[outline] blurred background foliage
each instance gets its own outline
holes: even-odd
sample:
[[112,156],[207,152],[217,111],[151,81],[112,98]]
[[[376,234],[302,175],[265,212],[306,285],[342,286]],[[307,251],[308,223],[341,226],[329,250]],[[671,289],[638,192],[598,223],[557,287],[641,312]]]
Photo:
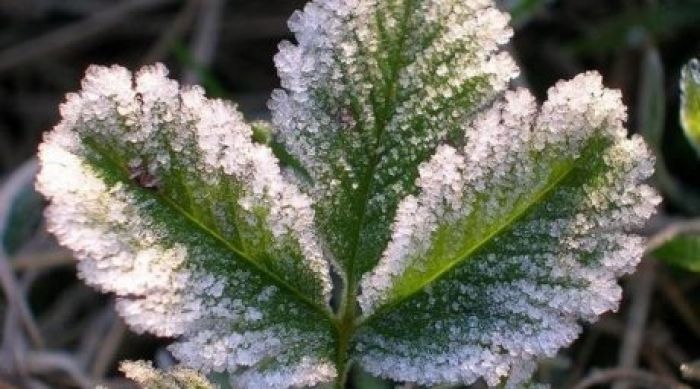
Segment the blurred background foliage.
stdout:
[[[114,313],[109,296],[100,295],[77,280],[71,254],[59,248],[44,231],[41,216],[42,200],[31,188],[36,165],[32,159],[42,135],[58,121],[58,107],[66,92],[76,90],[88,64],[119,64],[132,68],[162,60],[183,83],[201,83],[210,95],[233,99],[250,120],[266,119],[265,101],[278,82],[272,60],[278,41],[290,38],[285,20],[306,1],[300,0],[0,0],[0,281],[3,290],[0,299],[0,387],[56,388],[89,387],[101,382],[109,387],[130,387],[117,371],[118,359],[152,359],[159,367],[173,364],[164,347],[166,340],[130,333]],[[660,213],[643,233],[651,237],[649,254],[635,275],[624,280],[625,296],[619,313],[605,315],[597,324],[586,326],[580,339],[569,349],[542,363],[536,378],[557,388],[616,387],[699,387],[700,338],[700,157],[685,135],[681,123],[681,68],[700,53],[700,0],[501,0],[500,5],[512,14],[515,37],[508,48],[524,70],[517,84],[531,88],[540,100],[557,80],[569,78],[585,70],[599,70],[608,86],[621,89],[629,110],[629,129],[644,136],[657,155],[657,173],[653,180],[666,199]],[[392,388],[395,384],[376,379],[356,370],[349,385],[358,388]]]

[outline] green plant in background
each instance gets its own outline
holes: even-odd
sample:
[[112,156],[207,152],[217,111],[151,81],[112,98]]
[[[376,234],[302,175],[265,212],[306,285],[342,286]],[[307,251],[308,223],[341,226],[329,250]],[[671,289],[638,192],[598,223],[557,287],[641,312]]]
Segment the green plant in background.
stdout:
[[683,68],[680,84],[682,93],[681,102],[681,112],[680,116],[682,127],[691,145],[700,153],[700,61],[693,59]]
[[[666,232],[659,235],[650,245],[653,256],[675,266],[694,272],[700,271],[700,224],[691,221],[672,225]],[[680,82],[681,96],[680,122],[689,143],[700,153],[700,63],[697,59],[693,59],[682,69]]]
[[63,118],[40,147],[38,189],[52,201],[46,212],[50,230],[79,257],[79,275],[88,283],[117,296],[117,308],[134,330],[178,339],[169,348],[182,365],[207,373],[225,373],[234,387],[280,387],[313,385],[333,381],[342,388],[350,364],[357,363],[373,375],[421,384],[471,383],[483,377],[489,385],[516,385],[529,377],[539,358],[552,355],[577,338],[581,320],[592,321],[605,311],[616,309],[621,295],[616,278],[633,270],[644,250],[644,240],[629,231],[642,226],[654,211],[660,197],[643,183],[653,172],[653,159],[640,137],[627,138],[620,92],[603,88],[600,76],[590,72],[552,87],[542,107],[526,89],[506,90],[519,70],[502,47],[512,35],[507,18],[490,1],[432,0],[315,0],[289,20],[298,43],[283,42],[275,59],[282,84],[269,101],[273,123],[248,125],[230,102],[207,99],[199,87],[180,87],[161,65],[145,67],[135,75],[120,67],[89,67],[79,94],[69,94],[61,109]]
[[676,235],[671,239],[661,245],[653,251],[654,257],[658,258],[672,265],[677,266],[689,271],[696,272],[700,272],[700,233],[687,232],[682,232]]

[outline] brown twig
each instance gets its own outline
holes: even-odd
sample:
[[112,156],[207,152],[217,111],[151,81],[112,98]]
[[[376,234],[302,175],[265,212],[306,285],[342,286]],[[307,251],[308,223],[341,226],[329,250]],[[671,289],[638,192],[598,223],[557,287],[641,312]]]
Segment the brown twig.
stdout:
[[15,257],[12,261],[12,266],[15,271],[38,270],[44,270],[55,267],[64,266],[71,266],[75,264],[75,260],[72,254],[69,250],[61,249],[59,249],[42,252],[27,254]]
[[[654,288],[654,270],[655,262],[651,261],[643,261],[638,271],[630,280],[631,286],[631,305],[628,311],[626,326],[620,350],[618,364],[619,368],[635,368],[637,363],[642,344],[642,338],[644,333],[651,300],[652,293]],[[612,387],[615,389],[625,389],[629,387],[626,382],[619,382]]]
[[591,373],[589,376],[577,384],[571,389],[586,389],[597,385],[608,384],[620,380],[635,382],[643,387],[654,388],[652,389],[660,388],[689,389],[691,388],[673,379],[657,375],[640,369],[622,368],[617,368],[605,369]]
[[27,369],[30,373],[39,374],[43,374],[58,371],[67,374],[75,384],[85,389],[95,387],[92,382],[82,371],[73,357],[67,354],[56,352],[45,352],[32,352],[28,353],[24,361]]
[[91,376],[96,379],[104,376],[112,363],[118,351],[127,330],[126,326],[120,317],[116,315],[113,318],[111,326],[104,337],[94,359],[91,370]]
[[600,336],[600,332],[598,328],[594,326],[595,327],[590,328],[590,331],[584,340],[578,353],[573,367],[569,371],[568,377],[564,386],[567,387],[571,387],[583,375],[585,368],[593,354],[593,352]]
[[[689,359],[677,345],[673,343],[672,338],[668,330],[662,323],[654,322],[645,332],[642,338],[644,343],[655,350],[662,352],[666,358],[676,365],[679,365]],[[622,337],[624,334],[624,325],[611,315],[602,319],[596,323],[594,328],[607,335],[611,335],[617,337]]]
[[107,332],[110,325],[113,322],[116,315],[112,306],[110,305],[93,314],[87,319],[84,327],[83,334],[80,340],[76,357],[81,366],[87,370],[101,346],[103,338],[103,334]]
[[65,341],[71,341],[70,335],[73,333],[65,327],[69,325],[74,327],[76,323],[76,317],[82,309],[96,302],[97,298],[97,294],[93,290],[81,283],[77,283],[60,294],[52,305],[46,310],[42,314],[39,318],[40,326],[44,333],[57,334],[49,339],[53,347],[59,346]]
[[671,367],[670,365],[658,351],[650,347],[644,347],[641,351],[641,355],[645,363],[647,363],[650,369],[657,374],[667,377],[674,377],[676,374],[676,370]]
[[652,219],[657,221],[657,225],[654,233],[647,244],[647,252],[652,252],[671,239],[680,234],[689,233],[696,233],[700,232],[700,219],[692,219],[688,220],[665,218],[661,216],[658,218]]
[[686,299],[679,287],[675,283],[670,281],[667,277],[663,275],[659,277],[659,282],[660,290],[676,311],[686,325],[693,333],[696,337],[700,339],[700,322],[692,306]]

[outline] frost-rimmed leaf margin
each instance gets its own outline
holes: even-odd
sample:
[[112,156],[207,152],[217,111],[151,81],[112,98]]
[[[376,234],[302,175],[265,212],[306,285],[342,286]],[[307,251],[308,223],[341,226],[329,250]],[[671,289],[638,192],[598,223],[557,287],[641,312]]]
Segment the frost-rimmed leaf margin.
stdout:
[[501,93],[518,73],[516,64],[502,47],[512,36],[508,15],[499,11],[492,1],[420,0],[313,0],[291,17],[289,24],[297,43],[283,42],[275,59],[283,89],[274,91],[269,103],[276,138],[301,165],[310,178],[301,188],[313,198],[318,227],[328,249],[329,257],[343,281],[338,312],[338,338],[336,364],[341,372],[347,372],[348,349],[352,341],[357,310],[356,296],[360,277],[376,264],[390,236],[390,225],[400,199],[415,191],[419,164],[431,156],[440,142],[459,137],[458,121],[467,120]]
[[603,88],[600,75],[587,73],[551,88],[547,102],[539,110],[534,99],[525,89],[510,92],[465,127],[466,142],[462,150],[443,144],[433,158],[421,166],[419,195],[406,197],[399,206],[391,240],[377,268],[363,278],[359,301],[363,308],[356,348],[357,358],[368,371],[386,377],[432,385],[445,382],[470,384],[481,377],[494,386],[524,363],[551,355],[577,338],[580,320],[594,321],[603,312],[616,309],[622,293],[616,278],[632,271],[644,252],[644,239],[628,231],[641,227],[654,212],[661,198],[644,182],[652,175],[654,159],[639,136],[628,139],[623,124],[626,114],[619,92]]
[[[114,263],[82,255],[81,274],[107,291],[121,289],[120,310],[135,328],[181,336],[184,340],[172,348],[185,364],[207,371],[229,370],[238,386],[283,386],[311,384],[336,377],[341,385],[349,360],[356,359],[376,374],[417,382],[470,382],[482,376],[493,384],[510,372],[515,381],[529,374],[535,357],[551,352],[576,336],[578,312],[568,312],[566,302],[554,299],[546,331],[526,321],[520,324],[544,341],[536,347],[517,349],[513,358],[502,358],[504,334],[486,329],[478,347],[469,349],[444,340],[444,328],[424,326],[445,317],[458,324],[456,335],[470,323],[458,309],[476,313],[466,303],[434,305],[429,296],[436,288],[416,288],[404,301],[382,311],[391,301],[368,298],[373,288],[365,286],[359,302],[365,309],[363,318],[354,308],[359,276],[371,277],[383,270],[383,265],[366,275],[381,258],[394,249],[396,232],[409,203],[437,210],[447,224],[438,241],[443,248],[460,232],[452,230],[460,208],[454,198],[484,197],[508,213],[513,200],[488,191],[499,181],[465,192],[465,167],[473,151],[484,153],[478,173],[508,178],[514,172],[503,168],[524,155],[520,149],[510,157],[477,130],[485,128],[497,135],[510,128],[525,139],[554,133],[574,135],[572,144],[588,155],[579,141],[597,130],[590,150],[606,150],[619,144],[643,148],[640,140],[617,142],[624,138],[618,96],[602,89],[599,79],[586,74],[578,88],[568,88],[573,96],[596,97],[590,105],[576,106],[566,94],[555,94],[539,115],[548,126],[533,127],[533,98],[523,91],[503,93],[517,69],[508,55],[499,49],[512,35],[505,16],[488,0],[315,0],[289,21],[299,44],[284,43],[276,60],[285,90],[276,91],[270,102],[277,139],[263,139],[293,159],[309,177],[297,180],[301,191],[283,178],[269,148],[252,146],[250,129],[226,103],[206,101],[198,89],[179,90],[163,78],[164,69],[151,69],[135,93],[157,95],[156,99],[134,100],[131,79],[115,69],[91,78],[86,99],[97,98],[98,136],[87,140],[90,169],[60,154],[49,176],[74,171],[88,183],[74,192],[46,178],[44,185],[71,199],[54,197],[57,221],[70,221],[61,207],[74,207],[77,221],[55,230],[65,245],[79,247],[75,237],[81,234],[114,251],[137,247]],[[578,302],[597,297],[586,320],[617,304],[619,289],[612,275],[632,270],[640,240],[621,234],[610,236],[629,243],[627,260],[604,264],[616,270],[607,272],[600,295],[578,295]],[[333,316],[326,305],[330,289],[326,258],[334,262],[346,285],[339,309]],[[220,304],[229,283],[255,289],[259,272],[277,274],[274,289],[260,287],[240,299]],[[261,295],[286,322],[257,332],[261,310],[239,306]],[[134,272],[125,275],[118,261],[133,262],[158,278],[135,278],[139,289],[131,293],[119,281],[134,278]],[[470,271],[456,267],[434,279],[447,289],[469,280]],[[508,263],[491,263],[489,257],[467,263],[478,267],[471,278],[482,281]],[[173,116],[194,129],[197,141],[168,131]],[[476,256],[513,230],[508,223],[487,235]],[[422,298],[436,310],[428,317],[401,309]],[[525,205],[512,221],[528,221],[537,227],[536,210]],[[655,195],[635,179],[616,184],[628,185],[654,203]],[[275,206],[285,211],[281,224],[292,228],[267,228]],[[90,217],[119,226],[118,231],[91,230]],[[202,263],[187,261],[193,245],[206,247]],[[505,246],[512,267],[526,254]],[[613,119],[610,127],[589,125],[609,113]],[[534,304],[518,307],[497,300],[496,308],[525,310]],[[241,256],[243,272],[223,258]],[[432,340],[411,332],[415,327],[432,331]],[[71,148],[75,139],[63,145],[56,135],[45,143]],[[182,234],[177,225],[199,228],[199,234]],[[557,287],[584,287],[567,281],[548,290],[556,296]],[[163,237],[177,237],[183,245],[163,244]],[[145,227],[169,233],[137,235]],[[589,200],[607,201],[591,187]],[[555,159],[572,151],[564,147],[561,153],[544,153]],[[224,271],[225,279],[210,279],[205,275]],[[284,288],[296,297],[278,297],[278,288]],[[177,294],[191,284],[190,300]],[[525,311],[507,317],[513,320],[528,319]],[[104,144],[129,144],[116,150],[104,149]],[[204,158],[188,151],[204,145]],[[420,238],[430,243],[435,235],[429,230]],[[496,344],[489,354],[480,346],[489,342]],[[160,205],[152,199],[158,196],[173,200]],[[596,256],[582,255],[595,269]],[[68,109],[63,118],[69,122],[76,117]],[[635,161],[646,167],[644,152]],[[543,197],[557,196],[545,187]],[[602,163],[594,152],[590,163]],[[424,255],[421,247],[409,259]],[[244,164],[236,152],[244,148]],[[577,235],[564,243],[580,243]],[[186,310],[186,315],[164,314]],[[261,356],[270,350],[281,354]],[[182,107],[192,108],[183,117]],[[651,207],[640,207],[643,216]],[[511,344],[523,339],[511,336]]]
[[512,58],[500,48],[512,37],[507,15],[497,10],[492,1],[420,0],[381,1],[371,0],[314,0],[292,16],[289,25],[298,43],[282,42],[275,60],[283,89],[274,91],[269,103],[277,138],[301,164],[311,177],[312,184],[301,187],[314,199],[319,227],[340,274],[346,277],[349,291],[353,290],[359,277],[374,266],[389,238],[389,227],[400,198],[414,191],[418,165],[430,157],[439,143],[458,134],[457,120],[465,120],[505,90],[509,81],[519,73]]
[[125,361],[120,364],[119,370],[123,372],[126,377],[137,383],[141,387],[149,389],[215,389],[215,386],[197,371],[178,366],[172,367],[166,370],[158,370],[153,367],[152,363],[143,361]]
[[311,385],[332,379],[336,375],[333,363],[333,326],[329,304],[331,286],[328,268],[315,234],[309,199],[283,178],[276,160],[268,147],[252,143],[252,131],[232,105],[222,101],[206,99],[200,87],[179,88],[162,65],[145,67],[134,76],[123,67],[89,67],[80,93],[68,95],[61,109],[63,120],[47,135],[39,150],[40,171],[36,187],[51,200],[46,212],[48,226],[62,244],[74,250],[79,261],[79,275],[90,284],[117,295],[117,309],[133,329],[179,339],[169,348],[183,364],[204,371],[226,371],[232,374],[232,382],[240,386],[286,387],[290,385]]

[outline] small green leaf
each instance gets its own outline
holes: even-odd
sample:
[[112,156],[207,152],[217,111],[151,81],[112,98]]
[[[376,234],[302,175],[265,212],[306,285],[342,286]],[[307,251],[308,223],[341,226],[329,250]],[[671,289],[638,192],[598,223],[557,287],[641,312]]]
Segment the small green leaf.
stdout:
[[266,122],[262,121],[257,121],[252,123],[251,122],[252,136],[254,141],[260,144],[269,145],[273,141],[274,131],[270,124]]
[[513,19],[512,23],[517,27],[527,23],[537,12],[539,12],[547,6],[554,2],[556,0],[514,0],[506,2],[509,4],[509,11]]
[[35,233],[41,222],[41,215],[43,208],[43,199],[34,188],[34,180],[37,168],[36,160],[29,160],[12,172],[5,181],[0,184],[0,249],[11,255],[21,248],[24,243]]
[[677,266],[689,271],[696,272],[700,272],[700,234],[687,233],[683,233],[674,237],[657,248],[652,252],[652,256],[672,265]]
[[683,129],[688,140],[698,153],[700,153],[700,61],[693,59],[682,69],[681,84],[681,89],[682,93],[681,102],[681,111],[680,116]]

